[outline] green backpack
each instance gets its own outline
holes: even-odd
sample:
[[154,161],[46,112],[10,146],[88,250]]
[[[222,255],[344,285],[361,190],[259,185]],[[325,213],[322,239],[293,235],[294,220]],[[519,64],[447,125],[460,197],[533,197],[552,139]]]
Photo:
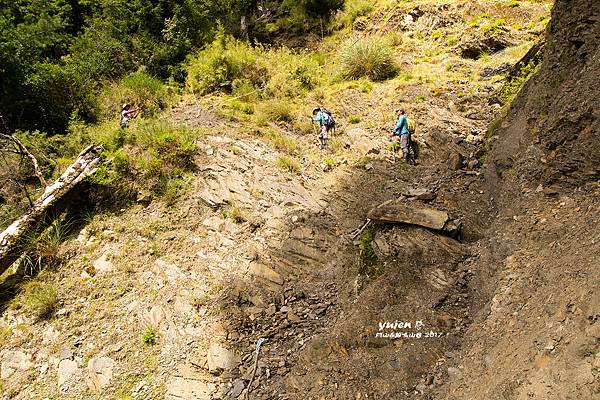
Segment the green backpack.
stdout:
[[406,120],[407,122],[407,128],[410,134],[413,134],[415,131],[415,122],[412,118],[408,118],[408,116]]

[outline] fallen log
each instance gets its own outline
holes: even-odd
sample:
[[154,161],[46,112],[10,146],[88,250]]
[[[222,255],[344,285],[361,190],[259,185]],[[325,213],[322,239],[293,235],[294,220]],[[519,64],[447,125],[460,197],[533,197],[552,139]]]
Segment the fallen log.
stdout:
[[26,240],[28,232],[35,232],[43,225],[48,225],[52,222],[52,218],[60,213],[56,212],[64,206],[64,200],[78,185],[82,181],[96,171],[96,166],[100,160],[100,153],[104,147],[100,145],[90,145],[79,154],[77,158],[56,181],[47,187],[42,195],[35,201],[30,209],[0,234],[0,275],[17,260],[26,247]]

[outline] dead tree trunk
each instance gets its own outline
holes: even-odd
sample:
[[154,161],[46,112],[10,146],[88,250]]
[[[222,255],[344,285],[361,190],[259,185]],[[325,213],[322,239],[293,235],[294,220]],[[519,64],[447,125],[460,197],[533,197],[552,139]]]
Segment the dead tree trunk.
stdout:
[[27,212],[9,226],[4,232],[0,233],[0,275],[16,261],[24,250],[27,234],[39,228],[40,224],[48,224],[52,222],[47,219],[47,215],[57,215],[56,211],[60,206],[61,201],[76,188],[81,181],[95,172],[96,166],[100,160],[100,153],[103,147],[91,145],[82,151],[77,158],[55,182],[48,186],[43,194],[38,198]]

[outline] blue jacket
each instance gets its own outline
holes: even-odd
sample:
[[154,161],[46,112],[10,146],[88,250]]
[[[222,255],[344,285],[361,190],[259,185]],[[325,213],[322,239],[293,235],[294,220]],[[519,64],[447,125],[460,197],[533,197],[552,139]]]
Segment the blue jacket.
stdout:
[[407,134],[409,134],[408,126],[407,123],[407,119],[405,115],[401,115],[398,120],[396,125],[394,129],[394,135],[399,136]]
[[321,126],[324,124],[324,120],[323,115],[321,111],[319,111],[318,113],[317,111],[317,116],[314,118],[313,119],[314,122],[319,122]]

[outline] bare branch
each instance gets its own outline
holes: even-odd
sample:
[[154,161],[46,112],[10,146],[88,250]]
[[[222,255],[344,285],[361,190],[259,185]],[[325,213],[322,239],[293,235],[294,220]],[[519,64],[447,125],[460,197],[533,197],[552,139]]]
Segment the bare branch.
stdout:
[[43,189],[47,188],[47,184],[40,169],[38,162],[34,155],[30,152],[28,150],[17,137],[13,134],[6,134],[0,133],[0,137],[2,137],[10,140],[17,146],[19,151],[21,155],[28,157],[31,161],[33,165],[35,175],[37,176]]

